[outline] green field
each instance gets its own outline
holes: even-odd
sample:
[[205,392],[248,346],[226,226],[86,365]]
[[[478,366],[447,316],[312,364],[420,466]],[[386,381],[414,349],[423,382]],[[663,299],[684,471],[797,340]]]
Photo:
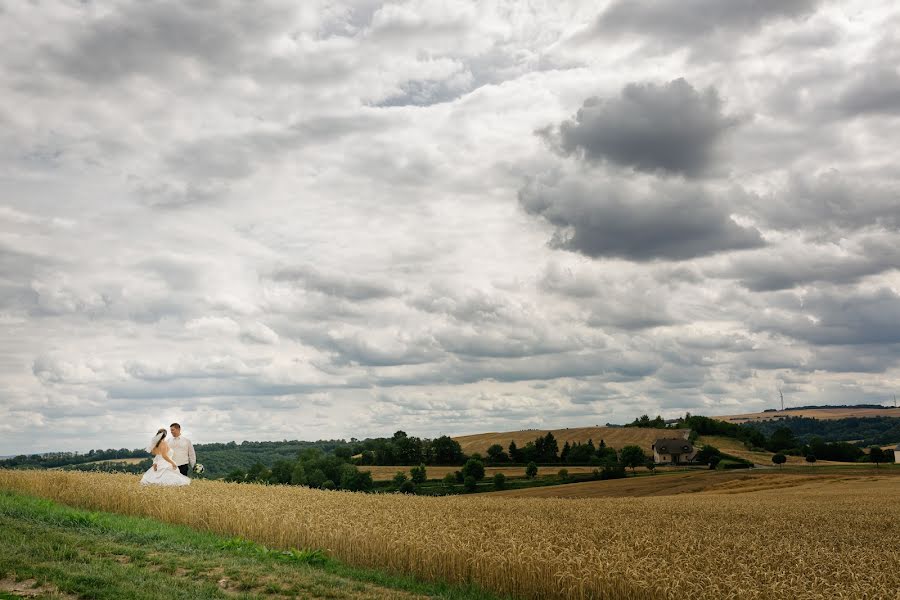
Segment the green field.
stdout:
[[292,597],[337,599],[440,598],[455,600],[489,600],[497,597],[475,590],[419,582],[411,578],[348,567],[317,551],[277,552],[246,540],[230,539],[148,519],[75,509],[49,501],[14,493],[0,492],[0,598],[89,598],[101,600],[156,599],[165,600],[287,598]]

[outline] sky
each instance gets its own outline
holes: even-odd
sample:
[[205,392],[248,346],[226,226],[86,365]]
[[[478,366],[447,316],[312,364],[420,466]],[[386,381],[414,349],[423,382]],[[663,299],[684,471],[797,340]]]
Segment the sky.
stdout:
[[621,423],[640,415],[731,414],[785,405],[892,403],[900,378],[900,173],[895,146],[900,134],[900,5],[886,0],[613,0],[605,2],[255,1],[37,1],[0,4],[0,352],[0,454],[144,446],[156,429],[178,420],[194,442],[369,437],[404,430],[418,436]]

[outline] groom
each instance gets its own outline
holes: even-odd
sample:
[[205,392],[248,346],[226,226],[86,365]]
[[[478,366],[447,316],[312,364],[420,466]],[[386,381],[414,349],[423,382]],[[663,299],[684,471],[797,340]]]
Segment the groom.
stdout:
[[196,455],[192,444],[190,440],[181,436],[181,426],[178,422],[170,424],[170,430],[172,438],[169,444],[173,451],[173,460],[178,467],[181,474],[186,476],[196,463]]

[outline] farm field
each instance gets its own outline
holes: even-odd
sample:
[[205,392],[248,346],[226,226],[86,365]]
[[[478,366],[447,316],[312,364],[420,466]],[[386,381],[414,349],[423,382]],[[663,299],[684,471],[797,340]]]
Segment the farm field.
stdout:
[[871,466],[867,465],[859,469],[832,471],[823,469],[783,470],[767,470],[697,471],[603,481],[592,481],[558,486],[489,492],[488,496],[515,498],[579,498],[668,496],[682,494],[711,493],[741,493],[801,486],[812,486],[829,485],[840,482],[853,482],[861,487],[873,479],[895,481],[900,485],[900,468],[880,467],[877,471]]
[[238,597],[247,600],[295,597],[351,600],[417,599],[447,597],[471,600],[489,600],[489,595],[479,591],[414,582],[377,572],[346,567],[318,552],[284,554],[247,541],[206,533],[145,518],[137,518],[73,508],[29,496],[0,491],[0,574],[0,599],[27,597],[74,599],[81,597],[119,599],[199,600]]
[[[889,598],[900,588],[899,553],[895,541],[900,538],[900,480],[887,466],[861,477],[855,474],[789,486],[738,479],[720,482],[735,487],[710,493],[618,498],[514,498],[490,495],[433,497],[318,491],[305,488],[199,481],[184,489],[139,488],[136,476],[52,471],[0,471],[0,487],[87,508],[149,517],[226,536],[240,536],[272,548],[320,548],[343,563],[452,583],[473,582],[497,594],[520,598],[604,598],[610,600],[680,598],[786,599]],[[674,562],[659,547],[692,558]],[[647,480],[686,477],[681,473],[638,478]],[[816,560],[798,561],[797,556],[813,556]]]
[[483,455],[492,444],[500,444],[505,450],[513,440],[520,448],[537,437],[552,433],[561,448],[566,441],[584,443],[591,439],[596,446],[603,439],[607,446],[619,449],[627,445],[637,445],[649,452],[653,443],[660,437],[687,437],[688,430],[664,430],[630,427],[587,427],[546,430],[527,430],[507,432],[493,432],[454,437],[466,454],[479,453]]
[[857,417],[861,418],[870,417],[893,417],[900,418],[900,408],[859,408],[848,407],[844,408],[824,408],[751,413],[717,416],[712,418],[737,424],[741,423],[790,417],[805,417],[823,420],[830,420]]
[[[749,451],[740,440],[723,436],[700,436],[695,444],[699,448],[706,444],[714,446],[725,453],[749,460],[759,465],[772,466],[771,459],[774,453],[763,451]],[[787,465],[800,465],[816,467],[839,465],[851,465],[857,463],[845,463],[833,461],[818,461],[814,463],[807,463],[803,456],[786,456]]]

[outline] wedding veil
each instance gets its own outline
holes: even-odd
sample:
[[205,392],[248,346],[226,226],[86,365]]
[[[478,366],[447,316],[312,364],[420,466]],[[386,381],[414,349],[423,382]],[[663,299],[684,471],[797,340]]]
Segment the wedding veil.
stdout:
[[147,453],[151,453],[154,448],[156,447],[159,442],[165,435],[165,431],[160,431],[153,437],[149,445],[146,449]]

